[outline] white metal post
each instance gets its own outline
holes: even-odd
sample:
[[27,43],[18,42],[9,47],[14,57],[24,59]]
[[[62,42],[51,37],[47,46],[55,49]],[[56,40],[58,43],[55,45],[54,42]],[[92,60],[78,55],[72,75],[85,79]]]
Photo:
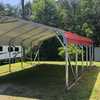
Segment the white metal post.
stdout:
[[94,46],[92,44],[92,63],[93,65],[94,57]]
[[68,57],[67,48],[67,44],[66,42],[65,49],[65,63],[66,61],[65,66],[66,78],[66,86],[68,89],[69,85],[69,80],[68,82],[69,78],[69,74],[68,63]]
[[30,50],[31,54],[31,65],[33,65],[33,45],[31,41],[31,52]]
[[26,52],[25,51],[25,47],[23,45],[23,61],[25,61],[25,56]]
[[[75,63],[76,69],[75,68],[76,75],[76,80],[78,77],[78,51],[76,49],[75,60],[76,65]],[[77,46],[77,45],[76,44],[76,46]]]
[[[58,32],[56,32],[56,36],[59,41],[64,48],[65,54],[65,82],[66,80],[65,85],[65,87],[68,91],[69,85],[69,74],[68,61],[68,56],[67,47],[68,43],[67,45],[67,40],[64,35],[64,32],[62,36],[63,38],[63,43],[61,40],[58,35]],[[61,32],[61,34],[62,34],[62,33]]]
[[40,57],[39,59],[40,55],[40,47],[38,50],[38,63],[40,63]]
[[90,66],[92,66],[92,44],[90,48],[91,50],[91,57],[90,62]]
[[64,45],[65,43],[64,47],[65,53],[65,73],[66,81],[65,88],[67,88],[68,90],[69,84],[69,75],[68,62],[68,58],[67,45],[67,40],[64,36],[63,34]]
[[84,71],[84,67],[83,63],[84,59],[84,54],[83,45],[82,47],[82,71]]
[[39,62],[39,50],[43,42],[41,42],[38,47],[38,51],[37,49],[33,62],[34,61],[37,59],[38,56],[38,64]]
[[11,72],[11,44],[9,42],[9,72]]
[[88,46],[86,46],[86,65],[88,68]]
[[23,46],[21,44],[21,67],[23,70]]
[[89,46],[89,62],[90,62],[89,66],[91,66],[91,46]]

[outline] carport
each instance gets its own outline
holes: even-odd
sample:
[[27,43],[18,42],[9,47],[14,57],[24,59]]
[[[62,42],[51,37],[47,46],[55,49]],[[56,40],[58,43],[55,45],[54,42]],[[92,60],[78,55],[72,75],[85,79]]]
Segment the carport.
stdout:
[[[13,46],[20,45],[22,47],[21,54],[22,54],[21,61],[21,66],[23,69],[23,63],[25,48],[30,48],[28,47],[35,48],[33,47],[37,46],[37,50],[34,59],[30,58],[32,62],[33,61],[35,61],[38,56],[39,52],[39,48],[44,40],[46,40],[53,37],[57,37],[57,38],[59,42],[63,47],[65,51],[65,77],[66,75],[65,84],[65,88],[70,89],[80,78],[78,74],[78,69],[77,64],[78,58],[78,54],[76,51],[75,59],[76,57],[75,63],[76,61],[75,68],[75,73],[73,72],[74,77],[75,75],[75,82],[74,82],[71,84],[69,84],[69,68],[70,56],[68,54],[67,49],[68,43],[72,43],[76,45],[76,46],[80,46],[82,50],[81,58],[82,62],[82,72],[84,72],[84,68],[83,64],[84,58],[84,52],[83,47],[87,48],[86,49],[86,60],[87,66],[91,66],[93,59],[93,41],[91,39],[84,37],[80,36],[73,32],[67,32],[57,28],[55,28],[40,24],[18,18],[11,17],[5,16],[7,17],[1,17],[0,22],[0,45],[9,45],[9,49],[10,48]],[[9,52],[9,70],[11,73],[11,52]],[[33,66],[33,63],[31,62],[31,66]],[[73,71],[73,68],[70,69]],[[90,61],[90,63],[87,62]],[[60,38],[62,37],[63,39]]]

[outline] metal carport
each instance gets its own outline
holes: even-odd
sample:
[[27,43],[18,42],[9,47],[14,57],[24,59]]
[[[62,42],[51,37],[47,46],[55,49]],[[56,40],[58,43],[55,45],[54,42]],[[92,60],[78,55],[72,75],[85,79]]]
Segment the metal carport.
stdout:
[[[11,17],[5,16],[6,17],[1,17],[0,20],[0,45],[9,45],[9,47],[17,45],[21,45],[22,47],[22,53],[24,49],[24,47],[25,47],[29,48],[27,47],[38,45],[38,48],[42,41],[43,41],[49,38],[56,36],[59,41],[64,48],[65,52],[65,61],[66,61],[65,65],[66,79],[66,83],[65,87],[69,90],[72,85],[69,86],[68,75],[68,56],[67,49],[66,49],[68,41],[67,40],[71,41],[69,42],[73,41],[74,44],[75,40],[76,42],[78,38],[76,39],[74,36],[73,40],[71,39],[72,38],[68,39],[68,34],[64,31],[57,28],[50,27],[45,25],[40,24],[18,18]],[[11,71],[11,59],[9,59],[9,71]],[[86,42],[87,40],[90,41],[87,39],[88,40],[82,38],[80,39],[77,41],[80,42],[78,41],[81,40],[82,42],[84,40],[86,44]],[[38,54],[38,50],[34,59],[35,60]],[[63,42],[60,38],[61,35],[63,38]],[[92,48],[92,43],[91,43],[87,46],[91,46]],[[78,70],[76,66],[76,77],[77,75],[77,70]],[[83,60],[83,51],[82,53],[82,62]],[[90,51],[91,52],[90,55],[91,56],[94,54]],[[77,61],[77,53],[76,55],[76,63]],[[81,45],[86,45],[83,43],[81,43]],[[10,53],[9,51],[9,55],[10,57]],[[22,62],[21,65],[23,66]],[[23,56],[22,59],[23,61]],[[79,44],[77,43],[75,43],[77,44]],[[91,48],[90,50],[92,50]],[[78,80],[78,77],[77,78]]]

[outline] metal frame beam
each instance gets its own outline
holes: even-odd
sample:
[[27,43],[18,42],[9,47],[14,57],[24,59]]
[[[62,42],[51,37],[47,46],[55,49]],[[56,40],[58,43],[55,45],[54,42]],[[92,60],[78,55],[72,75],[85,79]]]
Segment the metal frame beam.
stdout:
[[84,70],[84,49],[82,44],[82,73]]
[[67,89],[68,91],[69,85],[69,73],[68,62],[68,58],[67,45],[67,40],[64,36],[63,34],[63,36],[64,47],[65,55],[65,80],[66,78],[65,82],[66,80],[65,89]]
[[[11,72],[11,52],[9,50],[9,72]],[[11,49],[11,45],[9,41],[9,49]]]
[[[68,56],[67,47],[68,43],[67,45],[67,40],[64,36],[64,32],[63,34],[57,31],[55,32],[56,34],[56,36],[60,43],[63,47],[65,52],[65,89],[67,89],[68,91],[69,85],[69,74],[68,61]],[[62,41],[59,37],[58,33],[60,33],[63,39],[63,43]]]
[[[78,77],[78,51],[76,49],[75,60],[76,65],[75,63],[76,69],[75,68],[76,75],[76,81]],[[76,47],[78,46],[77,44]]]
[[94,61],[94,45],[92,43],[92,64]]
[[91,47],[92,48],[90,44],[89,49],[89,62],[90,62],[89,66],[91,66],[92,62],[91,49],[92,51]]
[[24,48],[23,50],[23,44],[21,42],[21,67],[23,70],[24,65],[23,67],[23,52]]
[[86,46],[86,64],[88,68],[88,57],[89,53],[88,50],[88,46]]

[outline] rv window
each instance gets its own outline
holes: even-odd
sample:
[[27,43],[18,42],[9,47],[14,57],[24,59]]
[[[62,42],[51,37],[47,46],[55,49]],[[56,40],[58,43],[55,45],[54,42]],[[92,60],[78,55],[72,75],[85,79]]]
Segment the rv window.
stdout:
[[0,47],[0,51],[3,51],[3,47],[1,45]]
[[13,47],[8,47],[8,51],[11,52],[13,51]]
[[19,48],[17,47],[15,47],[15,51],[19,51]]

